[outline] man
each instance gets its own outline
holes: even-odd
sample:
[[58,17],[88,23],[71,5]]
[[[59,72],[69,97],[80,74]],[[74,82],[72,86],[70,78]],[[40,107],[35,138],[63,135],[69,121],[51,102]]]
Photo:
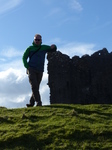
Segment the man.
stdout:
[[[29,81],[31,85],[32,93],[32,95],[30,99],[30,103],[25,105],[28,107],[33,107],[35,104],[36,101],[37,103],[36,107],[37,106],[42,106],[42,103],[39,91],[39,87],[41,82],[44,70],[45,54],[48,52],[55,52],[57,49],[56,45],[52,44],[51,46],[46,45],[42,45],[42,36],[40,34],[36,34],[33,41],[32,46],[29,46],[26,50],[23,55],[23,63],[25,67],[26,69],[27,67],[28,78],[29,76]],[[26,60],[29,58],[29,61]]]

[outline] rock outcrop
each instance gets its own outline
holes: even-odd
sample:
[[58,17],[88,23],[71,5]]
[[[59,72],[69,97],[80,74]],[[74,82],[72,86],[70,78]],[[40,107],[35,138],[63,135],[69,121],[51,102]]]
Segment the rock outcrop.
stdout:
[[74,104],[111,104],[112,102],[112,53],[109,53],[106,48],[102,48],[104,49],[98,51],[94,53],[90,56],[88,55],[84,55],[80,58],[79,56],[75,56],[71,58],[67,55],[63,54],[59,51],[53,53],[49,53],[47,57],[48,59],[48,85],[50,89],[50,103],[53,104],[57,103]]

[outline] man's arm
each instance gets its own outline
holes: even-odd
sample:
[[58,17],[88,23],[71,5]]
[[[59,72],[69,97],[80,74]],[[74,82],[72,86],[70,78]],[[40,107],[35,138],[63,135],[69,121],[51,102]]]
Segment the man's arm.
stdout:
[[28,69],[29,67],[27,60],[29,55],[29,52],[30,48],[27,48],[23,55],[22,59],[23,61],[24,67]]

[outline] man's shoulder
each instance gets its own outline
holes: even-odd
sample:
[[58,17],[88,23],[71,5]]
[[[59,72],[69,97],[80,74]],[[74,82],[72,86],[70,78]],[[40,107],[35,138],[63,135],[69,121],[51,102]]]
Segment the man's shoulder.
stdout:
[[43,50],[49,49],[51,47],[48,45],[42,44],[41,47]]
[[35,46],[31,45],[28,47],[29,49],[34,47]]
[[31,45],[26,49],[30,51],[35,51],[36,48],[32,45]]

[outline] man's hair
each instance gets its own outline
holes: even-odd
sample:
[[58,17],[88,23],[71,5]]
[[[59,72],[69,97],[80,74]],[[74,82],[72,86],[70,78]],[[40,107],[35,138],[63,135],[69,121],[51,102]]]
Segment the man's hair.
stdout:
[[39,34],[35,34],[34,39],[38,36],[42,38],[43,37]]

